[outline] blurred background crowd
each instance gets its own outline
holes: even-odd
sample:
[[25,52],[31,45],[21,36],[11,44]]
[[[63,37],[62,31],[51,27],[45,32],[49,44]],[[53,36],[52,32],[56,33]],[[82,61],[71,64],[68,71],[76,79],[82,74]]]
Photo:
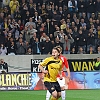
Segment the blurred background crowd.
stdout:
[[100,0],[0,0],[0,55],[22,55],[43,54],[50,54],[53,47],[59,45],[63,48],[63,54],[100,54]]

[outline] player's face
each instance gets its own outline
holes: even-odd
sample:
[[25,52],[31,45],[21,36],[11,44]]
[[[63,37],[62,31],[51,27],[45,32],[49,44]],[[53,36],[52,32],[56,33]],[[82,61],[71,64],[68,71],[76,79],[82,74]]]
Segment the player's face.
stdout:
[[52,51],[52,55],[55,59],[56,58],[59,56],[59,52],[55,49],[53,49]]

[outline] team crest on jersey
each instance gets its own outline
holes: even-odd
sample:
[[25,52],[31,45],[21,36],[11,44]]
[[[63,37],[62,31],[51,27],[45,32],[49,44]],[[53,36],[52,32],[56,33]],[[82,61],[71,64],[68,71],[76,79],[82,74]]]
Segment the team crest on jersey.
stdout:
[[54,87],[52,87],[51,90],[54,90]]

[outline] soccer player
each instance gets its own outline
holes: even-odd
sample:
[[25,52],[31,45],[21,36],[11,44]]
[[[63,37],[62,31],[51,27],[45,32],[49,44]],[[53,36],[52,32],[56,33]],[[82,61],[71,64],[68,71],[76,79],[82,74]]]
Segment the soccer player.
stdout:
[[[51,100],[58,100],[61,96],[61,89],[59,84],[57,80],[57,75],[60,74],[60,78],[62,79],[61,71],[62,69],[62,60],[58,57],[60,56],[60,52],[58,48],[54,47],[52,50],[52,56],[51,57],[47,57],[44,61],[39,64],[38,66],[42,72],[43,74],[44,72],[44,84],[48,90],[51,94],[52,95]],[[46,66],[46,70],[44,70],[44,68],[42,67]]]
[[[60,56],[59,57],[62,61],[63,62],[62,69],[62,77],[64,78],[60,79],[59,74],[57,80],[60,85],[61,89],[61,94],[62,100],[65,100],[66,96],[65,87],[66,82],[68,84],[70,80],[70,71],[68,63],[67,58],[61,54],[62,52],[62,48],[60,46],[56,46],[56,48],[58,48],[60,52]],[[49,91],[47,90],[46,96],[46,100],[49,100],[50,99],[50,95],[51,95]],[[64,71],[64,67],[66,67],[66,70],[68,74],[68,75],[67,77]],[[68,85],[67,86],[68,88]]]

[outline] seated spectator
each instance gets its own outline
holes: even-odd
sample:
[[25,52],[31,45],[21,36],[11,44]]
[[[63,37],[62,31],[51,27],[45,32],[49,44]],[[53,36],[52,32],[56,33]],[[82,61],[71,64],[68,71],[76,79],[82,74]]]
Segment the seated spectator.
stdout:
[[70,54],[77,54],[75,48],[76,47],[73,47],[70,52]]
[[5,61],[4,63],[4,59],[0,59],[0,73],[4,73],[3,74],[8,72],[8,65]]
[[96,54],[100,54],[100,46],[98,46]]
[[89,51],[87,51],[87,54],[94,54],[95,52],[94,53],[94,49],[91,45],[89,48]]
[[79,47],[79,49],[77,53],[78,54],[86,54],[82,47]]
[[30,48],[28,48],[26,52],[26,55],[32,55],[32,49]]

